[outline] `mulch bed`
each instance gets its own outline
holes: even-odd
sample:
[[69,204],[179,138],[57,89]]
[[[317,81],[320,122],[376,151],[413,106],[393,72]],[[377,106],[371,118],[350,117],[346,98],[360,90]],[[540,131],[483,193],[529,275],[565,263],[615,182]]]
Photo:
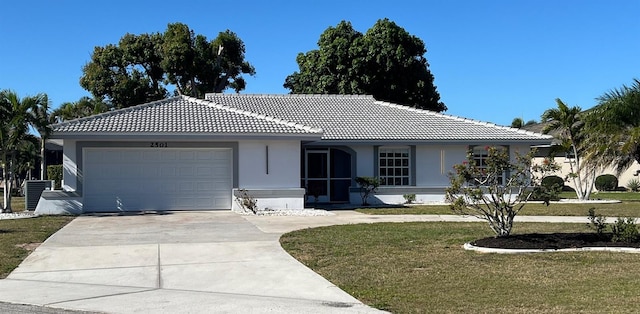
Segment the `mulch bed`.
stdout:
[[504,237],[492,237],[476,240],[470,244],[480,247],[510,249],[560,249],[573,248],[596,247],[623,247],[640,248],[640,242],[611,242],[611,234],[604,234],[599,236],[595,233],[560,233],[540,234],[534,233],[532,234],[517,234]]

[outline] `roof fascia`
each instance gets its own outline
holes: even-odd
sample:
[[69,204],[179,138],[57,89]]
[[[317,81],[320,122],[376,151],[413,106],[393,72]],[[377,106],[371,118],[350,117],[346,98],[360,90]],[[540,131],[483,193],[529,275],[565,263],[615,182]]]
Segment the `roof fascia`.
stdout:
[[178,141],[182,140],[186,141],[201,140],[290,140],[313,141],[320,140],[322,134],[283,134],[273,133],[269,134],[261,133],[219,133],[195,134],[155,133],[130,133],[126,134],[110,133],[58,133],[53,135],[48,139],[87,140],[167,140]]
[[343,145],[347,144],[356,145],[385,145],[392,144],[415,145],[435,144],[440,145],[462,145],[489,144],[512,145],[549,145],[552,140],[472,140],[466,140],[463,139],[459,140],[323,140],[314,143],[310,143],[310,145]]

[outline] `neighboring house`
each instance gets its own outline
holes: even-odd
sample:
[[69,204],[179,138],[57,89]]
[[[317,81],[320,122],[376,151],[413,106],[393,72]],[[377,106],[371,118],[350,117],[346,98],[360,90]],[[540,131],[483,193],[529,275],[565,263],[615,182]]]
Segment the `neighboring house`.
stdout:
[[258,208],[299,209],[316,202],[360,203],[359,189],[354,181],[357,176],[379,177],[382,185],[369,203],[404,203],[403,194],[415,194],[418,202],[444,201],[444,191],[449,183],[448,174],[454,164],[461,163],[470,149],[474,151],[479,162],[486,157],[486,146],[503,145],[513,157],[516,152],[526,153],[532,145],[549,144],[552,137],[535,133],[379,101],[370,96],[208,94],[204,100],[181,96],[66,122],[55,125],[51,140],[63,146],[64,169],[63,192],[45,195],[39,206],[41,212],[99,212],[103,211],[227,209],[238,206],[233,190],[244,189],[257,200]]
[[[639,174],[640,172],[640,165],[635,161],[627,170],[617,175],[615,167],[607,167],[596,173],[596,177],[603,174],[610,174],[615,175],[618,179],[618,185],[621,187],[626,187],[631,180],[640,180]],[[568,176],[571,172],[570,167],[570,163],[573,159],[573,156],[563,154],[554,156],[554,159],[561,168],[560,170],[549,175],[556,175],[563,178],[568,178]],[[559,143],[559,140],[555,139],[551,145],[542,145],[537,148],[536,158],[534,159],[534,163],[540,164],[544,159],[550,156],[551,148],[552,144]],[[537,133],[542,133],[543,130],[547,123],[539,123],[523,127],[523,129],[529,131]],[[575,188],[573,180],[568,179],[564,185]],[[551,136],[557,136],[557,132],[551,132]],[[598,191],[597,190],[594,186],[594,191]]]

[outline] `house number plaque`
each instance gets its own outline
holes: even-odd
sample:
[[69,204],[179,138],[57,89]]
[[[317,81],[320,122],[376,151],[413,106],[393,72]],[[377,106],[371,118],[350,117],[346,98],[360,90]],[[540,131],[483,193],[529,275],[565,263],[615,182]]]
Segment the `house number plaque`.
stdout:
[[150,147],[159,148],[164,148],[168,147],[168,143],[166,142],[151,142],[150,145]]

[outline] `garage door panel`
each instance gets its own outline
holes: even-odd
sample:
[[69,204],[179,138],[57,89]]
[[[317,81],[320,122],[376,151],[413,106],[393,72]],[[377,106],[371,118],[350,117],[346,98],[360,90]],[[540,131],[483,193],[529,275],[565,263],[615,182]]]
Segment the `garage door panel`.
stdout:
[[96,148],[86,148],[84,152],[84,201],[85,211],[148,210],[213,209],[229,209],[231,205],[232,172],[231,165],[231,149],[160,149]]

